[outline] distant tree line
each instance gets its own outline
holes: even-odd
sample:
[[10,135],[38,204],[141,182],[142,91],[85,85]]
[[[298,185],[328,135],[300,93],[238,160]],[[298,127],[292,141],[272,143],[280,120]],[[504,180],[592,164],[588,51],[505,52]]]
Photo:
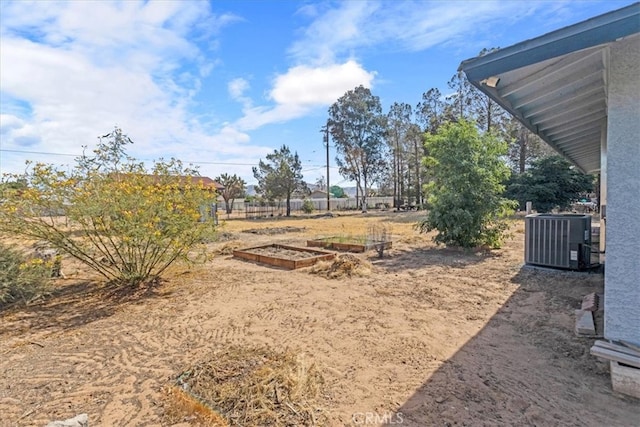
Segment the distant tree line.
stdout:
[[[438,182],[445,181],[431,150],[436,146],[432,139],[446,129],[450,136],[463,129],[469,143],[458,146],[484,151],[492,160],[495,156],[502,166],[492,163],[495,176],[486,182],[478,174],[469,185],[487,185],[500,195],[514,200],[523,208],[526,201],[532,201],[535,209],[541,212],[566,208],[582,194],[593,190],[594,179],[583,174],[560,157],[538,137],[491,99],[471,85],[461,72],[456,72],[447,83],[448,93],[444,94],[437,88],[431,88],[424,92],[416,105],[394,102],[387,112],[383,111],[380,100],[370,89],[360,86],[348,91],[328,108],[327,126],[337,153],[335,160],[341,175],[356,183],[356,196],[363,211],[367,210],[367,197],[374,192],[379,196],[392,196],[395,208],[414,206],[418,208],[431,208],[430,204],[436,200],[443,201],[443,194],[435,198]],[[259,182],[258,189],[263,198],[289,201],[292,196],[303,197],[309,190],[304,182],[298,155],[284,146],[272,153],[254,169],[254,176]],[[489,167],[480,158],[457,166],[455,172],[470,180],[472,175],[463,168],[473,168],[472,162],[480,169]],[[461,190],[465,195],[466,203],[473,205],[473,197]],[[501,148],[488,150],[496,140]],[[461,128],[454,132],[450,124],[460,124]],[[490,53],[496,49],[484,49],[479,55]],[[474,126],[478,134],[474,135],[468,126]],[[458,153],[459,158],[464,158],[464,153]]]

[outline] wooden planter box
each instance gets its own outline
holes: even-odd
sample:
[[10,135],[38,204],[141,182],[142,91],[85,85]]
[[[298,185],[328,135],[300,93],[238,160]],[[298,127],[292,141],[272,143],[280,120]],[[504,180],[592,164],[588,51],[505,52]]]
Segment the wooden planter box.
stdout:
[[322,260],[334,260],[335,254],[323,251],[284,245],[274,244],[233,251],[233,256],[239,258],[260,263],[271,265],[291,270],[310,266]]
[[360,253],[374,249],[382,245],[385,250],[392,248],[392,241],[356,243],[358,242],[340,242],[336,241],[332,238],[324,238],[326,239],[307,240],[307,246],[314,247],[320,247],[328,249],[351,252],[356,252]]

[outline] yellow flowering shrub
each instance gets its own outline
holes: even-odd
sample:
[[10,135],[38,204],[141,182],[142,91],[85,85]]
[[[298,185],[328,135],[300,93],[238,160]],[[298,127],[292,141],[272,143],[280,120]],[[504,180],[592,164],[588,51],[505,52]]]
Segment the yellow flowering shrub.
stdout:
[[188,255],[202,240],[203,236],[211,234],[214,226],[213,221],[202,214],[215,200],[215,193],[198,181],[197,171],[186,167],[178,160],[156,161],[150,170],[125,154],[124,146],[132,141],[117,128],[101,140],[93,156],[79,156],[72,171],[66,171],[46,164],[33,164],[23,176],[4,176],[3,180],[19,180],[26,183],[25,190],[4,192],[0,206],[0,232],[46,241],[53,247],[76,258],[110,281],[118,284],[135,286],[159,278],[169,265],[178,260],[186,260]]

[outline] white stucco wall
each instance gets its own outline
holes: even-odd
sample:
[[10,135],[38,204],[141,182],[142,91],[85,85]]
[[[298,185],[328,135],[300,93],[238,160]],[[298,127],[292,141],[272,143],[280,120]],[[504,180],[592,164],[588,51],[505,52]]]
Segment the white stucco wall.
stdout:
[[608,74],[608,112],[606,170],[607,176],[605,294],[605,337],[609,339],[630,341],[640,346],[640,36],[636,35],[613,43],[610,47]]

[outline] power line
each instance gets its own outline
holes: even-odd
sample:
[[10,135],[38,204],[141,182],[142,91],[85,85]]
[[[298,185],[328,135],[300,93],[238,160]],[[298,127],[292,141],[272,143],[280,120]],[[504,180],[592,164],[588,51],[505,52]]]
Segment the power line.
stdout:
[[[82,156],[78,154],[60,153],[48,152],[36,151],[20,150],[4,149],[0,149],[0,152],[4,152],[26,154],[50,155],[57,156],[79,157]],[[241,166],[255,166],[255,163],[248,163],[226,162],[195,161],[183,161],[183,163],[193,164],[212,165],[218,165]],[[315,168],[324,168],[326,165],[306,165]],[[139,159],[144,160],[152,161],[155,159]]]
[[[30,154],[49,155],[58,156],[77,157],[82,156],[77,154],[63,153],[46,152],[38,151],[22,150],[4,149],[0,149],[0,152],[16,153],[23,154]],[[237,166],[255,166],[255,164],[240,163],[228,162],[217,162],[195,161],[192,162],[188,161],[183,161],[184,163],[197,164],[222,165]],[[326,168],[326,165],[305,165],[311,168],[309,169],[304,169],[303,172],[310,172]],[[339,185],[347,181],[346,178],[334,185]],[[338,169],[334,166],[331,166],[331,169]],[[140,159],[143,160],[152,160],[150,159]]]
[[36,151],[16,150],[8,149],[0,149],[0,152],[22,153],[27,154],[34,154],[49,155],[66,156],[77,157],[80,156],[76,154],[60,153],[44,152]]

